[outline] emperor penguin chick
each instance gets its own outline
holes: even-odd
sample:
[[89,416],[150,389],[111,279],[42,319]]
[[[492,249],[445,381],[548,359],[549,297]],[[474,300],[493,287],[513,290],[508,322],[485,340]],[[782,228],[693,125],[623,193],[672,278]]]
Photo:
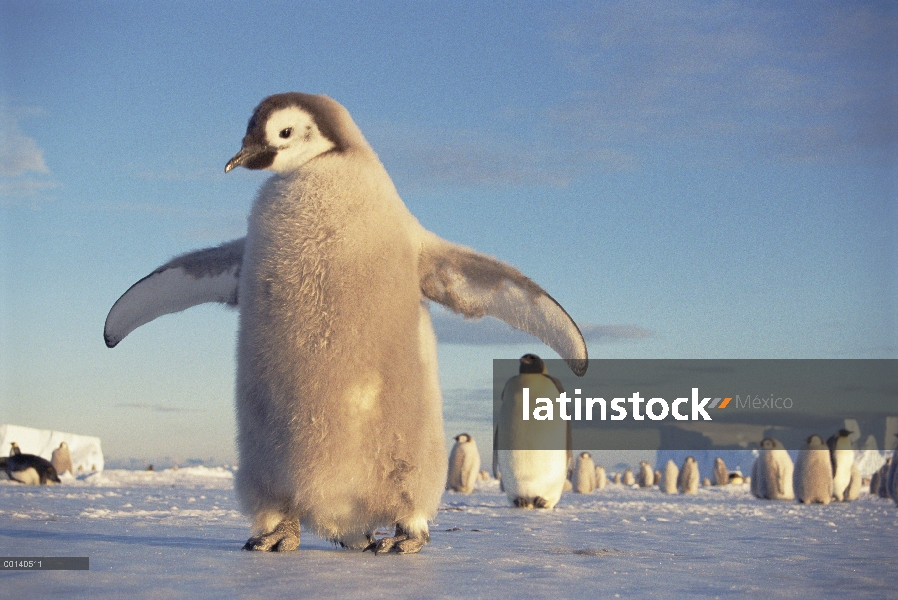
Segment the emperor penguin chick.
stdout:
[[697,494],[699,485],[699,480],[700,476],[697,462],[694,457],[688,456],[684,461],[677,480],[677,488],[680,494]]
[[713,486],[718,486],[727,485],[729,482],[729,472],[724,461],[721,457],[717,457],[714,462],[712,473],[713,477],[712,482]]
[[51,457],[51,462],[55,469],[58,475],[68,472],[74,475],[71,457],[67,443],[63,441],[58,448],[53,451]]
[[[103,336],[112,348],[132,331],[158,317],[210,301],[238,307],[236,414],[239,467],[234,488],[242,510],[252,519],[254,534],[243,547],[251,551],[284,551],[298,548],[300,523],[310,532],[344,546],[405,554],[418,552],[429,539],[429,521],[436,517],[447,479],[447,459],[434,334],[429,311],[429,299],[468,317],[493,316],[542,340],[559,353],[580,376],[587,370],[586,344],[572,319],[542,288],[509,265],[447,241],[424,229],[403,203],[389,175],[344,106],[325,96],[286,92],[267,97],[253,110],[239,152],[226,163],[225,173],[239,166],[274,172],[261,187],[251,209],[246,238],[176,257],[132,286],[110,309]],[[374,541],[375,530],[395,526],[395,535]]]
[[586,452],[582,452],[577,459],[572,478],[572,490],[576,493],[586,494],[593,493],[596,487],[596,468],[590,453]]
[[481,459],[476,443],[469,434],[463,433],[454,438],[456,442],[450,453],[447,484],[447,488],[460,493],[468,494],[472,493],[480,472]]
[[845,492],[844,501],[852,501],[857,500],[860,496],[863,480],[861,473],[856,463],[852,463],[851,470],[850,480]]
[[[498,418],[494,431],[495,465],[501,473],[505,493],[513,505],[520,508],[552,508],[559,502],[566,482],[571,450],[570,422],[559,419],[548,421],[522,421],[519,417],[523,411],[523,401],[526,388],[531,403],[537,398],[556,399],[564,390],[561,382],[547,373],[545,364],[536,354],[526,354],[520,358],[519,375],[509,379],[503,390]],[[528,445],[537,445],[540,449],[516,449]]]
[[674,494],[678,492],[677,485],[679,474],[679,470],[674,461],[669,459],[666,464],[663,472],[660,485],[661,491],[667,494]]
[[621,483],[626,486],[633,486],[636,482],[632,469],[628,468],[624,472],[622,476]]
[[641,461],[639,475],[637,481],[640,488],[645,488],[653,486],[655,482],[654,479],[654,473],[647,461]]
[[773,438],[765,438],[761,443],[761,449],[759,455],[754,464],[751,477],[751,489],[753,494],[760,499],[779,500],[793,500],[795,496],[793,490],[793,474],[794,466],[791,458],[782,443]]
[[819,435],[811,435],[807,440],[807,446],[798,453],[794,468],[793,481],[795,497],[798,502],[806,504],[815,503],[828,504],[832,498],[833,482],[832,467],[828,448]]
[[845,498],[845,493],[849,485],[851,477],[851,467],[854,462],[855,457],[855,453],[850,440],[851,431],[842,429],[827,440],[831,455],[831,460],[833,468],[833,494],[838,501],[843,501]]
[[603,465],[597,465],[595,469],[596,489],[600,491],[604,489],[608,482],[606,470]]

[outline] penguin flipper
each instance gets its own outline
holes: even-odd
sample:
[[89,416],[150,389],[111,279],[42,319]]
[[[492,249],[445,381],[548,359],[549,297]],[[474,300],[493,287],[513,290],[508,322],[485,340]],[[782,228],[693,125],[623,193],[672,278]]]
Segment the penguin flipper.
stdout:
[[423,242],[419,263],[420,285],[424,296],[468,317],[492,316],[543,341],[561,356],[576,375],[581,376],[586,372],[588,364],[587,348],[579,328],[559,303],[537,284],[509,265],[465,247],[444,240],[429,232]]
[[218,302],[236,306],[238,278],[243,256],[245,237],[214,247],[192,252],[176,257],[130,287],[116,302],[111,309],[105,322],[104,337],[107,346],[112,349],[133,330],[163,315],[181,311],[196,305],[208,302]]

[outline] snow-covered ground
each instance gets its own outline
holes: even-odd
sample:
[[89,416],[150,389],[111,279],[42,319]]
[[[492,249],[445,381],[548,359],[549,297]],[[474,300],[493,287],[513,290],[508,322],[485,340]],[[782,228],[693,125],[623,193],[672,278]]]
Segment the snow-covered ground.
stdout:
[[432,531],[432,542],[418,556],[380,555],[342,550],[304,531],[300,550],[287,554],[242,552],[240,548],[249,534],[247,520],[238,512],[230,470],[196,467],[158,472],[108,470],[81,480],[66,479],[60,486],[31,487],[0,480],[0,554],[7,556],[89,556],[90,571],[0,571],[0,598],[108,598],[463,597],[467,598],[616,597],[898,598],[898,510],[893,502],[863,494],[857,502],[805,506],[790,502],[756,501],[744,485],[700,489],[697,496],[666,496],[657,489],[633,489],[613,484],[592,495],[565,494],[555,511],[526,511],[510,508],[496,482],[486,482],[471,496],[447,493]]

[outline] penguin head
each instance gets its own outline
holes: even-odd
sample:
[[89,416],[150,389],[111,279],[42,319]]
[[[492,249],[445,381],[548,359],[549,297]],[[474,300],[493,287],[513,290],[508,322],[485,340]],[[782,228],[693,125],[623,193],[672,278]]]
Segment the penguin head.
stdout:
[[579,456],[580,458],[585,459],[591,458],[591,454],[588,452],[583,451]]
[[463,433],[462,433],[460,434],[454,438],[456,442],[461,443],[465,443],[471,440],[469,434]]
[[541,358],[537,355],[527,353],[520,358],[519,374],[544,374],[546,371],[545,365]]
[[39,469],[39,476],[41,485],[62,483],[55,468],[51,464],[42,465],[43,468]]
[[274,95],[264,99],[256,108],[248,124],[241,150],[226,164],[225,173],[240,165],[249,169],[265,169],[281,174],[293,172],[316,157],[334,150],[345,150],[348,146],[365,142],[348,113],[340,104],[326,96],[303,94],[294,92]]
[[814,446],[823,446],[824,444],[823,440],[821,436],[815,434],[808,437],[806,441],[809,447]]
[[847,437],[851,436],[853,432],[849,430],[845,429],[840,429],[838,432],[838,437]]

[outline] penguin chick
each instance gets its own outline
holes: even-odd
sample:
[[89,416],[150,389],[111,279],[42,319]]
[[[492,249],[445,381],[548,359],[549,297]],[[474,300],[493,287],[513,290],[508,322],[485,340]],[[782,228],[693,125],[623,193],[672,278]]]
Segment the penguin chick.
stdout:
[[718,486],[727,485],[729,482],[729,473],[724,460],[720,457],[717,457],[714,462],[712,473],[713,477],[712,482],[713,485]]
[[[446,480],[447,461],[434,335],[426,300],[433,300],[468,317],[494,316],[549,343],[580,376],[587,370],[587,349],[578,328],[557,302],[531,280],[509,265],[449,242],[424,229],[404,205],[384,167],[344,107],[327,96],[287,93],[264,98],[250,118],[240,151],[225,165],[226,173],[239,166],[275,173],[261,187],[250,213],[246,238],[176,257],[132,286],[111,308],[103,331],[107,346],[114,347],[134,329],[160,316],[206,302],[218,302],[238,307],[236,410],[239,465],[234,487],[242,510],[252,518],[254,534],[243,547],[248,550],[281,551],[298,548],[300,523],[315,534],[348,547],[403,553],[417,553],[429,539],[428,521],[435,518]],[[395,525],[396,534],[373,543],[374,530]]]
[[456,442],[450,453],[447,485],[447,489],[460,493],[469,494],[474,491],[474,487],[480,472],[481,459],[476,443],[469,434],[463,433],[454,438]]
[[700,475],[697,463],[694,457],[688,456],[684,461],[679,473],[677,481],[677,488],[680,494],[697,494],[699,483],[699,479]]
[[608,482],[606,470],[603,466],[597,465],[595,469],[596,487],[597,490],[600,491],[604,489]]
[[572,488],[574,493],[588,494],[594,492],[596,487],[596,468],[590,453],[586,452],[582,452],[577,459],[572,478]]
[[808,438],[806,447],[799,451],[795,464],[793,476],[794,495],[797,501],[806,504],[815,503],[828,504],[832,498],[833,482],[832,465],[828,448],[819,435],[813,435]]
[[633,486],[636,482],[632,469],[627,468],[624,472],[622,476],[621,483],[626,486]]
[[68,472],[74,475],[71,457],[67,443],[63,441],[60,443],[59,447],[52,452],[51,458],[51,462],[55,469],[58,475]]
[[677,486],[679,475],[679,469],[673,460],[669,459],[665,466],[662,476],[660,487],[662,492],[669,494],[674,494],[678,492]]
[[[503,389],[498,417],[494,430],[494,470],[502,473],[504,490],[512,505],[521,508],[553,508],[560,499],[566,483],[571,451],[570,422],[559,419],[548,421],[523,421],[516,419],[523,411],[523,390],[527,387],[531,398],[557,398],[564,390],[561,382],[548,374],[544,363],[536,354],[526,354],[520,358],[519,375],[509,379]],[[533,444],[543,449],[516,449]]]
[[655,482],[654,477],[654,472],[647,461],[641,461],[639,475],[637,481],[640,488],[645,488],[653,486]]
[[752,493],[760,499],[779,500],[794,500],[793,483],[793,475],[794,465],[788,453],[782,443],[773,438],[765,438],[761,443],[760,453],[753,466],[751,478]]

